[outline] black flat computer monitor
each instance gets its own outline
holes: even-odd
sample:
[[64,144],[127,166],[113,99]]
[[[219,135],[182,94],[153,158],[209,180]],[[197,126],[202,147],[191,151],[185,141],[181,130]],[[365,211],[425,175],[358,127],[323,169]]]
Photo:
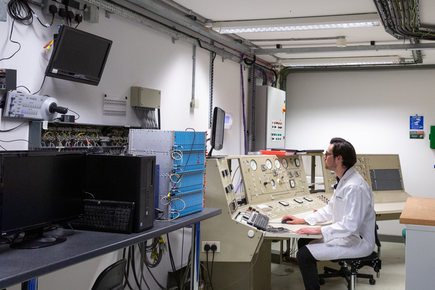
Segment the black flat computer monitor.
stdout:
[[85,173],[85,155],[78,153],[47,153],[23,151],[24,152],[0,153],[0,217],[0,232],[3,237],[24,232],[24,237],[16,239],[10,246],[14,248],[36,248],[45,247],[65,241],[64,237],[57,237],[44,236],[43,229],[55,223],[64,222],[78,218],[83,212],[83,201]]
[[59,32],[53,43],[54,48],[48,65],[46,69],[45,75],[56,78],[93,85],[98,85],[101,79],[106,62],[112,45],[112,41],[65,25],[60,27]]
[[212,129],[211,134],[211,148],[208,156],[212,156],[212,151],[215,150],[221,150],[223,147],[224,138],[225,120],[225,111],[219,107],[215,107],[213,113]]

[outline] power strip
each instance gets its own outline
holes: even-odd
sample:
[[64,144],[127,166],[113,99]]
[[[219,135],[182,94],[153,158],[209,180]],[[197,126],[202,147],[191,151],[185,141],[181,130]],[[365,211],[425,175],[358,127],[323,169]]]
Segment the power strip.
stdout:
[[80,8],[80,3],[76,1],[72,0],[68,0],[68,8],[62,1],[44,0],[42,2],[42,11],[41,9],[42,14],[47,15],[53,16],[53,14],[55,18],[71,21],[71,23],[81,23],[84,19],[84,12]]

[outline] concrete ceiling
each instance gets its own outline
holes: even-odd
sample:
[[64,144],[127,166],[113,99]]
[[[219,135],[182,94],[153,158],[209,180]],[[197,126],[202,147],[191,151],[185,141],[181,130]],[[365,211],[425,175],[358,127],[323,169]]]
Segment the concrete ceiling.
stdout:
[[[296,0],[273,0],[269,1],[251,0],[247,1],[235,0],[222,0],[218,1],[202,0],[165,0],[161,2],[174,2],[203,17],[212,21],[214,26],[223,21],[254,20],[285,18],[300,18],[295,22],[302,21],[306,18],[328,16],[347,15],[351,17],[357,14],[373,14],[381,24],[377,27],[295,31],[283,32],[239,33],[231,36],[245,40],[247,45],[251,47],[251,51],[266,62],[275,63],[289,59],[319,59],[319,63],[325,58],[371,57],[396,56],[407,62],[413,61],[412,51],[408,49],[394,50],[383,49],[378,51],[346,51],[324,52],[321,47],[337,47],[337,37],[344,36],[347,42],[347,48],[357,46],[369,46],[373,40],[376,45],[397,45],[410,44],[409,40],[398,40],[386,32],[377,14],[377,10],[373,0]],[[435,0],[420,0],[420,17],[422,24],[435,26],[435,15],[431,12],[435,11]],[[276,49],[276,45],[281,45],[282,48],[311,48],[311,53],[300,53],[296,52],[286,53],[263,53],[263,49]],[[423,64],[435,64],[435,49],[427,49],[421,50],[423,57]],[[420,42],[435,45],[435,41],[423,40]],[[275,39],[295,39],[293,40],[277,40]],[[318,38],[332,38],[330,39],[316,39]],[[307,37],[311,40],[302,40]],[[312,49],[317,47],[318,51]]]

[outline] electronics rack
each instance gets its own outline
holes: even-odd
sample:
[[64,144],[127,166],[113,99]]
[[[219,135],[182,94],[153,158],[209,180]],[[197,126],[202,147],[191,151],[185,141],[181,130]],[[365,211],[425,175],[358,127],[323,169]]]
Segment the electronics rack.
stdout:
[[155,193],[157,202],[156,207],[162,211],[159,217],[161,219],[172,219],[203,210],[204,206],[206,139],[206,132],[180,131],[171,131],[140,129],[131,129],[129,136],[129,153],[137,155],[152,155],[156,156],[156,164],[159,165],[159,179],[158,183],[159,191]]
[[93,147],[102,147],[105,152],[120,153],[127,151],[129,136],[129,130],[136,127],[117,126],[88,124],[84,124],[52,122],[48,122],[45,128],[44,121],[31,121],[29,127],[29,149],[34,150],[71,150],[78,151],[87,150]]

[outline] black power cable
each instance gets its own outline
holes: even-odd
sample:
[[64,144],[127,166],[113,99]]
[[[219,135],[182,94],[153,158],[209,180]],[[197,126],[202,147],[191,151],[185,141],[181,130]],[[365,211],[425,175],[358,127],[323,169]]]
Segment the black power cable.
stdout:
[[209,283],[209,285],[211,288],[213,290],[212,279],[209,266],[209,260],[208,256],[210,249],[211,251],[211,246],[208,244],[207,243],[204,247],[204,249],[206,253],[206,267],[207,275]]
[[33,22],[33,11],[30,7],[28,3],[28,1],[22,0],[13,0],[9,1],[7,6],[9,15],[15,20],[21,21],[24,25],[31,25]]
[[129,253],[131,256],[131,265],[134,278],[135,281],[138,288],[141,289],[141,282],[138,278],[136,272],[137,272],[136,270],[135,263],[136,265],[135,258],[135,254],[134,245],[129,247]]
[[[124,286],[124,290],[127,285],[130,290],[134,290],[133,289],[130,284],[128,279],[129,277],[129,269],[130,259],[130,255],[128,254],[127,266],[125,271],[124,273],[125,279]],[[126,248],[124,248],[123,251],[123,258],[125,258],[126,250]]]
[[181,285],[179,277],[176,274],[176,270],[175,263],[173,258],[172,251],[169,238],[169,234],[167,232],[166,236],[167,236],[168,247],[169,251],[170,261],[172,269],[173,272],[175,277],[178,288],[179,289],[181,289]]
[[143,281],[148,289],[150,290],[150,288],[148,284],[145,279],[143,269],[144,271],[143,267],[145,264],[144,260],[144,256],[146,253],[145,247],[145,243],[143,242],[141,243],[138,244],[138,245],[140,252],[141,259],[140,263],[141,277],[141,282]]
[[211,267],[210,276],[211,283],[212,285],[213,271],[214,260],[216,249],[217,251],[217,246],[213,244],[210,248],[213,254],[212,257],[212,263]]
[[4,130],[0,130],[0,133],[3,133],[12,131],[18,128],[27,123],[28,122],[22,122],[22,123],[15,127],[8,129]]
[[32,9],[29,4],[27,0],[12,0],[10,1],[9,1],[7,6],[8,8],[8,12],[12,19],[17,20],[21,22],[25,25],[31,25],[33,22],[33,16],[35,16],[38,21],[42,26],[47,28],[51,26],[54,20],[54,15],[52,12],[52,19],[51,24],[47,25],[42,23],[38,16],[36,14]]
[[255,64],[256,60],[256,56],[255,54],[253,60],[248,60],[248,58],[244,58],[243,60],[245,64],[250,66],[254,64]]
[[0,61],[11,59],[13,57],[19,52],[21,48],[21,44],[17,41],[12,40],[12,36],[15,22],[15,18],[12,22],[11,29],[10,37],[9,38],[10,42],[17,44],[18,44],[19,47],[18,48],[11,56],[3,58],[0,59]]

